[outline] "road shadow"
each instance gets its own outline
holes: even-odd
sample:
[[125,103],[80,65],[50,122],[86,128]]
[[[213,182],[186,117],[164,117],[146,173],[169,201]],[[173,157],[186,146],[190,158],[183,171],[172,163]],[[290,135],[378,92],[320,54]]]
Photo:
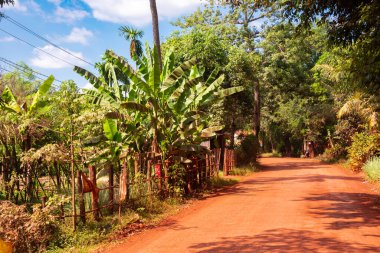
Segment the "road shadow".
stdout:
[[282,159],[277,162],[272,162],[268,163],[262,162],[263,160],[260,162],[261,166],[260,166],[263,171],[271,171],[292,170],[297,170],[301,168],[304,169],[320,169],[322,165],[327,167],[329,166],[318,161],[305,159],[289,159],[289,160],[281,158],[277,159]]
[[351,181],[355,181],[359,182],[363,181],[360,178],[347,176],[332,176],[317,174],[310,174],[302,176],[284,177],[259,177],[252,179],[244,181],[241,183],[242,185],[247,184],[254,184],[258,185],[263,184],[269,184],[277,182],[284,182],[288,181],[290,183],[294,183],[296,182],[301,183],[322,182],[326,181],[327,180],[336,180]]
[[298,201],[312,201],[316,202],[320,201],[326,203],[317,206],[319,207],[310,209],[310,214],[319,219],[333,219],[336,221],[330,221],[326,223],[328,229],[337,230],[349,228],[372,227],[380,227],[380,197],[374,194],[362,193],[332,192],[334,193],[317,194],[304,198]]
[[[213,192],[205,196],[198,198],[200,200],[205,200],[213,198],[216,198],[228,195],[237,195],[252,194],[252,189],[248,189],[243,186],[241,182],[240,182],[233,185],[227,186],[225,186],[219,189],[214,190]],[[256,189],[253,191],[262,191],[260,190]]]
[[267,252],[276,253],[299,252],[330,252],[335,253],[348,252],[352,253],[361,252],[379,252],[379,248],[372,246],[358,243],[354,244],[325,236],[315,232],[306,230],[282,229],[274,229],[272,230],[267,230],[262,233],[254,236],[221,237],[218,241],[206,243],[198,243],[191,245],[188,249],[192,252],[226,252],[230,253],[234,252],[238,253],[253,252]]

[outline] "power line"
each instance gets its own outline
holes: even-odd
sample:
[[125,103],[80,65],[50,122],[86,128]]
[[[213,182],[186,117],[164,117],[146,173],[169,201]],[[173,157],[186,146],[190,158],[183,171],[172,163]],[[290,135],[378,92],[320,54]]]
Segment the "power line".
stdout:
[[[25,67],[14,62],[6,59],[2,57],[0,57],[0,61],[1,61],[19,70],[25,72],[23,73],[28,73],[25,71]],[[44,77],[47,78],[50,76],[41,73],[30,68],[27,69],[34,73]],[[54,80],[61,83],[63,82],[57,79]]]
[[1,31],[5,33],[22,42],[36,49],[49,55],[70,65],[74,67],[76,66],[76,65],[69,62],[50,53],[30,43],[18,37],[11,33],[4,30],[5,29],[0,28],[0,32]]
[[[4,68],[0,66],[0,69],[9,73],[12,73],[12,71]],[[37,79],[42,80],[43,80],[43,79],[37,76],[36,77]],[[21,70],[22,72],[27,73],[26,71]]]
[[10,22],[24,30],[30,33],[36,37],[46,42],[56,48],[78,59],[92,66],[94,66],[95,65],[82,58],[77,56],[65,49],[61,47],[47,39],[35,32],[30,29],[12,18],[7,15],[1,12],[0,17],[4,17],[6,19]]
[[[12,73],[12,71],[4,68],[5,67],[0,66],[0,70],[7,71],[5,72]],[[12,67],[23,72],[27,74],[29,74],[28,72],[22,69],[19,69],[13,66]],[[36,76],[34,76],[38,79],[42,81],[44,81],[46,80],[40,77]],[[59,89],[59,86],[52,84],[52,86],[58,89]],[[59,82],[61,81],[57,80],[55,81],[59,81]],[[10,64],[9,66],[11,66]]]

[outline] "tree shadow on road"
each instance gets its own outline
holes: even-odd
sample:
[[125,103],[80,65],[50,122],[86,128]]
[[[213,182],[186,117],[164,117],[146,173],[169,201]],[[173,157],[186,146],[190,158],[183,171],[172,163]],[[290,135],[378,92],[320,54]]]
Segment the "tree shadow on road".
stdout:
[[189,247],[189,250],[193,252],[237,252],[241,253],[250,252],[266,252],[277,253],[300,252],[340,252],[348,252],[352,253],[359,252],[379,252],[379,248],[363,244],[354,244],[325,236],[315,232],[306,230],[282,229],[265,230],[264,232],[253,237],[249,236],[221,237],[218,241],[207,243],[197,243]]
[[318,162],[308,161],[296,162],[292,161],[286,162],[282,161],[280,162],[261,165],[262,172],[263,171],[273,171],[292,170],[299,170],[300,168],[305,169],[322,169],[320,168],[326,165]]
[[247,184],[257,184],[255,185],[262,184],[260,185],[267,184],[269,185],[276,182],[284,182],[288,181],[288,183],[295,183],[295,181],[299,183],[323,182],[327,180],[341,180],[348,181],[346,180],[359,182],[363,181],[361,179],[356,177],[342,176],[332,176],[316,174],[311,174],[302,176],[282,177],[262,177],[256,178],[249,180],[247,180],[241,183],[242,185]]
[[350,228],[369,227],[380,227],[380,200],[379,196],[374,194],[360,193],[334,192],[333,193],[315,194],[313,196],[305,198],[299,201],[321,201],[327,203],[324,205],[318,205],[318,207],[311,210],[310,213],[318,218],[318,219],[325,218],[333,219],[333,221],[326,222],[327,228],[335,230]]

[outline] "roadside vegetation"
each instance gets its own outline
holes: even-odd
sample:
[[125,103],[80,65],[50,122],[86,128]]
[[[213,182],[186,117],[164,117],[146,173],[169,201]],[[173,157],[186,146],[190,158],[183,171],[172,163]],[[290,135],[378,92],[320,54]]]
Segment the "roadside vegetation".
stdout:
[[[353,171],[363,170],[371,181],[380,181],[380,139],[378,114],[380,101],[379,33],[380,5],[379,1],[298,1],[296,5],[289,1],[205,1],[205,5],[190,15],[179,18],[174,24],[177,29],[160,43],[156,1],[150,0],[154,42],[143,44],[143,32],[131,26],[121,26],[118,32],[126,39],[126,53],[107,50],[95,65],[97,74],[80,67],[73,70],[93,86],[89,89],[82,89],[70,79],[57,84],[52,76],[40,80],[29,66],[21,62],[17,70],[7,73],[0,72],[0,239],[12,243],[17,252],[41,252],[88,251],[93,244],[130,234],[152,224],[166,215],[175,212],[184,201],[204,193],[208,189],[235,184],[237,179],[225,179],[219,174],[245,176],[258,171],[257,157],[315,157],[319,155],[328,162],[346,160]],[[15,1],[0,0],[0,8]]]

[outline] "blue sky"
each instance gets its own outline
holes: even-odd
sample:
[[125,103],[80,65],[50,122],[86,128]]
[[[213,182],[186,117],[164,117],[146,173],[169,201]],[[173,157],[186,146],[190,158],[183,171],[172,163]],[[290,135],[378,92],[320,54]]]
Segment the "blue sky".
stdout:
[[[122,25],[132,25],[143,30],[145,34],[143,41],[152,42],[151,19],[149,5],[149,0],[73,0],[69,1],[55,0],[17,0],[14,6],[0,9],[1,12],[80,58],[92,63],[98,62],[106,49],[111,49],[120,55],[129,56],[129,44],[119,35],[118,28]],[[35,70],[47,75],[52,74],[60,81],[72,79],[81,87],[88,86],[87,81],[72,71],[73,67],[65,62],[81,66],[89,70],[94,71],[91,66],[37,38],[3,18],[0,22],[0,28],[24,40],[53,55],[66,61],[60,61],[16,39],[0,30],[0,56],[14,62],[24,62]],[[158,10],[160,21],[160,34],[162,42],[175,28],[169,22],[190,13],[201,6],[201,0],[157,0]],[[13,69],[9,66],[0,62],[1,67],[11,70]]]

